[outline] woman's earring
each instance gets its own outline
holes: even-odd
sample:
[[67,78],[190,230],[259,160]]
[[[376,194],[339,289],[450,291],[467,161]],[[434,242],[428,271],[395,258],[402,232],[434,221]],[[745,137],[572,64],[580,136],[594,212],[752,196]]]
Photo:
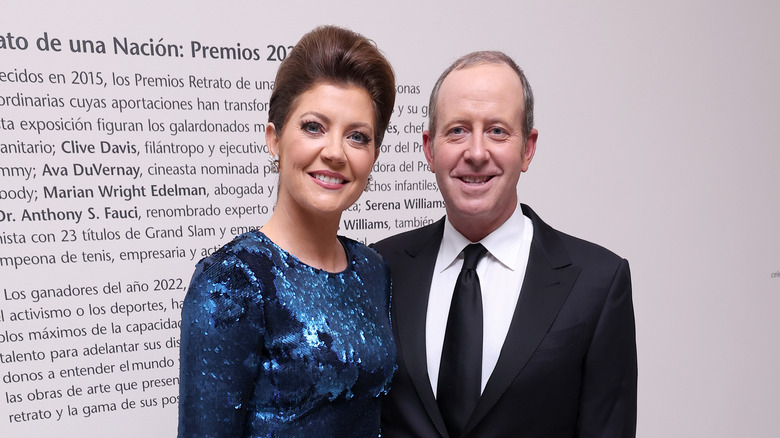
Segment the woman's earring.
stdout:
[[373,181],[373,176],[371,175],[369,175],[366,186],[364,190],[366,192],[368,192],[370,186]]
[[278,155],[274,155],[274,156],[269,157],[270,172],[273,173],[279,173],[279,163],[280,163]]

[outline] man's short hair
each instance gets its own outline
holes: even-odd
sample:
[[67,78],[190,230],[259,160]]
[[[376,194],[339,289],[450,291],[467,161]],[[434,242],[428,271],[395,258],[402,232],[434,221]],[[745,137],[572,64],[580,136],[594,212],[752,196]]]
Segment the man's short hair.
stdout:
[[429,133],[431,138],[435,137],[437,117],[436,105],[440,88],[444,80],[451,72],[482,64],[489,64],[506,65],[513,69],[518,76],[522,85],[524,102],[523,103],[524,118],[522,121],[522,131],[524,140],[528,138],[533,127],[533,110],[534,102],[533,93],[530,85],[521,68],[516,64],[512,58],[500,51],[477,51],[462,56],[449,66],[441,75],[435,84],[430,96],[429,105]]

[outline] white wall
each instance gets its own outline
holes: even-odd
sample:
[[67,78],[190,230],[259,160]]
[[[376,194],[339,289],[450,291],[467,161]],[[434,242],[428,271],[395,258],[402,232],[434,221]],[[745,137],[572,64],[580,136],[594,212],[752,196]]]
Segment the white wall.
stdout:
[[[163,278],[186,284],[201,251],[229,240],[220,227],[261,225],[268,215],[226,216],[225,207],[272,208],[274,177],[262,175],[203,176],[200,166],[244,163],[267,164],[266,154],[173,156],[146,154],[143,143],[156,140],[206,145],[264,143],[262,132],[224,134],[116,133],[100,131],[22,131],[22,121],[71,119],[158,122],[167,126],[184,119],[214,122],[266,123],[266,112],[135,110],[71,108],[69,98],[185,100],[268,100],[269,91],[235,89],[236,79],[272,80],[279,62],[267,61],[269,46],[290,46],[315,25],[330,23],[351,27],[375,40],[395,66],[399,84],[417,86],[420,94],[399,94],[397,105],[418,107],[418,115],[396,114],[393,121],[402,133],[388,135],[375,179],[380,184],[434,180],[426,171],[401,172],[401,162],[421,163],[422,152],[395,153],[396,144],[422,142],[419,133],[403,134],[403,126],[423,123],[422,110],[436,76],[455,58],[474,49],[500,49],[513,56],[525,70],[535,90],[539,145],[533,164],[518,186],[520,197],[554,227],[604,245],[629,259],[632,266],[640,364],[638,437],[771,437],[778,408],[780,354],[778,348],[780,293],[780,218],[777,138],[780,65],[777,3],[766,1],[660,1],[629,4],[617,1],[419,2],[292,2],[270,5],[253,2],[77,2],[6,2],[0,17],[0,36],[26,37],[27,50],[0,49],[0,73],[41,72],[45,84],[0,82],[1,145],[21,142],[54,144],[55,155],[0,153],[0,168],[35,168],[36,177],[0,176],[0,209],[18,220],[0,220],[0,257],[54,256],[55,265],[0,265],[0,353],[6,362],[17,354],[43,358],[0,364],[0,374],[9,381],[0,386],[0,422],[4,436],[175,436],[176,412],[176,386],[140,389],[144,382],[177,377],[178,365],[145,371],[120,371],[121,363],[178,360],[177,328],[127,333],[135,324],[179,320],[173,303],[183,298],[183,289],[127,293],[128,284],[164,285]],[[404,229],[395,219],[437,220],[441,209],[405,209],[403,198],[439,199],[436,191],[372,191],[359,200],[361,211],[344,214],[343,233],[370,242]],[[184,88],[72,85],[73,71],[100,72],[105,82],[113,74],[184,78]],[[112,38],[180,44],[183,57],[133,56],[113,53]],[[261,61],[240,61],[193,58],[190,52],[191,40],[205,45],[259,48]],[[140,154],[66,154],[60,144],[68,139],[99,147],[101,141],[136,145]],[[165,219],[149,217],[146,210],[186,205],[220,207],[219,217]],[[144,174],[141,178],[74,176],[74,164],[138,166]],[[23,211],[81,211],[85,216],[91,206],[100,219],[23,222]],[[118,260],[120,252],[174,249],[184,249],[186,257],[140,262]],[[151,185],[205,186],[209,197],[151,197]],[[99,295],[33,300],[33,290],[65,288],[69,285],[95,287]],[[151,239],[145,235],[145,228],[173,229],[214,228],[216,236]],[[96,197],[83,199],[45,199],[44,187],[93,188]],[[96,186],[145,187],[145,194],[129,201],[100,197]],[[19,107],[10,99],[19,93],[25,97],[62,97],[66,108]],[[195,166],[198,175],[161,177],[147,174],[153,164]],[[244,186],[258,183],[265,193],[241,198],[213,194],[218,185]],[[188,76],[231,79],[230,90],[190,88]],[[105,41],[106,54],[71,53],[68,40]],[[84,356],[84,347],[138,343],[138,351]],[[11,322],[11,316],[56,309],[71,311],[70,317]],[[115,367],[102,375],[62,378],[60,372],[101,364]],[[110,313],[113,304],[159,303],[163,310],[145,309],[131,315]],[[347,220],[388,221],[389,229],[347,230]],[[62,52],[37,50],[35,41],[45,33],[62,41]],[[117,231],[122,238],[112,241],[84,241],[83,231]],[[140,219],[105,219],[105,209],[139,209]],[[366,200],[402,203],[399,211],[366,211]],[[7,198],[21,189],[37,190],[38,199],[29,202]],[[51,332],[84,328],[86,334],[51,340]],[[114,261],[84,262],[82,252],[110,256]],[[66,168],[70,175],[43,175],[43,165]],[[31,243],[32,235],[54,233],[55,243]],[[68,84],[49,84],[49,73],[64,73]],[[107,283],[122,283],[122,293],[103,294]],[[51,360],[65,348],[75,348],[78,356]],[[12,382],[39,371],[41,381]],[[90,306],[105,308],[106,315],[89,315]],[[61,262],[65,252],[77,255],[74,264]],[[139,239],[127,240],[130,228],[142,231]],[[30,332],[46,333],[43,339],[30,339]],[[116,411],[86,414],[113,405]],[[82,395],[67,395],[70,388],[81,388]],[[93,332],[95,326],[105,326],[107,333]],[[24,234],[27,243],[12,243]],[[52,419],[34,419],[49,412]]]

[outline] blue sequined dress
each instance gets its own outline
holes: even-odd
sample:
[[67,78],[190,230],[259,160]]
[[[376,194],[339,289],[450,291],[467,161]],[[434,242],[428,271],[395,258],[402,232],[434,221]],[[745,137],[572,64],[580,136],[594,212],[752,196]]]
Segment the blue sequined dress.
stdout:
[[377,253],[358,242],[339,236],[348,258],[348,267],[340,273],[330,273],[308,266],[276,245],[260,232],[250,232],[240,236],[198,264],[183,304],[181,327],[179,437],[376,437],[379,432],[380,397],[387,391],[395,366],[395,350],[389,318],[390,275],[387,265]]

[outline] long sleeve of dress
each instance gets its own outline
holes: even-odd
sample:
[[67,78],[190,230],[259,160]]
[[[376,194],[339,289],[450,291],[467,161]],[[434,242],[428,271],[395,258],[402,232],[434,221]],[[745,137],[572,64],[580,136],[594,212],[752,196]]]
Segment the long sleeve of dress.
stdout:
[[199,263],[183,303],[181,333],[179,429],[179,437],[244,437],[248,412],[252,411],[247,405],[252,397],[260,364],[264,329],[263,309],[259,283],[247,266],[232,253],[222,253]]

